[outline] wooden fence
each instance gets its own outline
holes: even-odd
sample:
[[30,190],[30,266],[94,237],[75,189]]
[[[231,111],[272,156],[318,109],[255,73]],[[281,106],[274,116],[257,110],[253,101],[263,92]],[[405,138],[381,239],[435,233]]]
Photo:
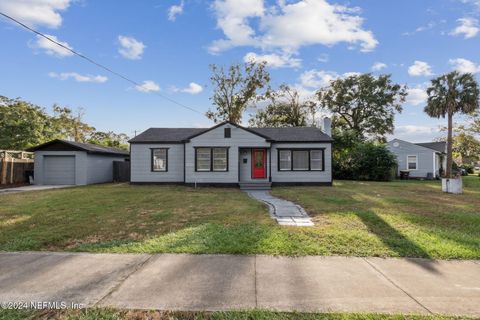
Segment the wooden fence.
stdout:
[[114,182],[129,182],[130,180],[130,162],[128,161],[113,161],[113,178]]
[[0,150],[0,185],[10,185],[28,183],[29,181],[29,176],[33,175],[34,166],[33,153],[28,152],[18,151]]

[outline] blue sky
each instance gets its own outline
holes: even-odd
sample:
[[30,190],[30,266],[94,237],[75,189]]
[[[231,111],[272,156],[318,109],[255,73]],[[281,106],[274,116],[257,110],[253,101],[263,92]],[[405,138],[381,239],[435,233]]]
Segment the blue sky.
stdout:
[[404,0],[400,1],[370,0],[335,1],[331,0],[216,0],[212,1],[190,0],[123,1],[63,0],[1,0],[0,10],[46,34],[50,35],[78,51],[144,85],[136,87],[81,59],[38,39],[35,35],[5,20],[0,18],[0,38],[2,42],[0,53],[0,94],[12,97],[20,97],[49,109],[53,103],[86,109],[85,120],[100,130],[112,130],[133,136],[135,130],[142,131],[149,127],[196,127],[213,125],[203,115],[186,110],[155,94],[159,93],[204,113],[210,106],[209,64],[230,64],[252,58],[269,61],[273,87],[285,82],[296,87],[307,97],[330,79],[354,72],[389,73],[396,82],[409,85],[410,95],[401,115],[397,115],[395,137],[415,141],[425,141],[439,136],[438,127],[445,121],[428,118],[423,112],[426,85],[433,76],[455,69],[480,74],[480,0]]

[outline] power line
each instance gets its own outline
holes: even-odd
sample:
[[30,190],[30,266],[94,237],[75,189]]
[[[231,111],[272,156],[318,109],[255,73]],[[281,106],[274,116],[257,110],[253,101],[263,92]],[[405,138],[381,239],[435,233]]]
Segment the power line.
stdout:
[[[127,77],[115,71],[76,51],[71,48],[60,43],[56,41],[44,34],[30,27],[10,16],[0,11],[0,15],[18,24],[24,28],[53,43],[72,53],[106,71],[136,86],[142,86],[142,84]],[[195,109],[177,101],[168,97],[157,92],[151,92],[179,106],[194,112],[204,115],[203,113]]]

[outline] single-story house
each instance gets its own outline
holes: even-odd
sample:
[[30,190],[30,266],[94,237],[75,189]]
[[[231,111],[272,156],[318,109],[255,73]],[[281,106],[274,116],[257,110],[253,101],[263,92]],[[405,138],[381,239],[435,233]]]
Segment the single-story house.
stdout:
[[126,161],[129,157],[129,151],[120,149],[85,143],[81,143],[57,139],[29,149],[34,152],[34,183],[40,185],[84,185],[98,183],[113,182],[113,161]]
[[[308,127],[273,128],[246,128],[230,122],[224,122],[210,128],[150,128],[130,140],[131,158],[131,183],[177,183],[193,185],[234,185],[242,187],[269,187],[273,184],[299,184],[332,185],[332,138],[318,128]],[[331,127],[327,118],[327,128]]]
[[432,179],[440,176],[446,166],[446,142],[440,142],[412,143],[398,139],[394,139],[387,143],[387,148],[396,155],[398,165],[397,174],[399,175],[401,171],[408,171],[410,177]]

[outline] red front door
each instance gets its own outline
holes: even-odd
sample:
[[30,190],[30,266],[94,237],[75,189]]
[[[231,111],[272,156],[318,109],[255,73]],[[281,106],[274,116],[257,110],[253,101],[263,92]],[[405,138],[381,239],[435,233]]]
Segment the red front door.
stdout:
[[262,178],[266,178],[266,150],[264,149],[253,149],[252,152],[252,178],[257,179]]

